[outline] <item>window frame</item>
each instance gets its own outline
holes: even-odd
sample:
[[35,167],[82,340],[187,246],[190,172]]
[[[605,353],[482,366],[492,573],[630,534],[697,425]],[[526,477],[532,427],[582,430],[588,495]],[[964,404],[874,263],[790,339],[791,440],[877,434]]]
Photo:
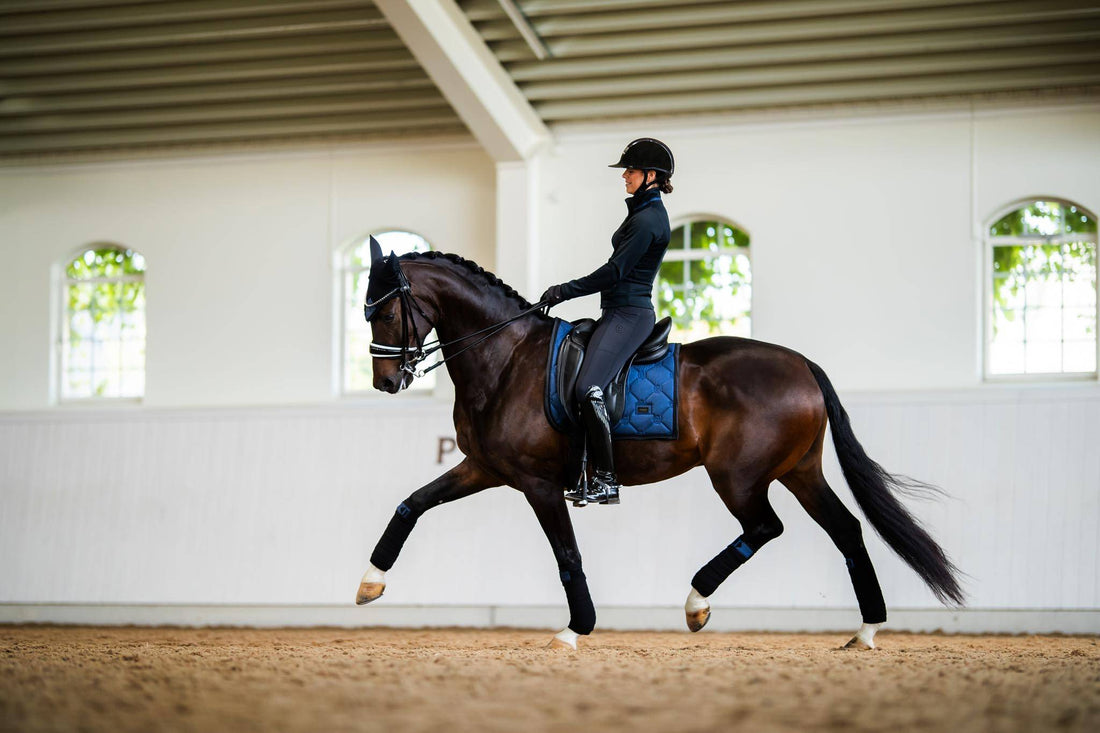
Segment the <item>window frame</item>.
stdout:
[[[347,384],[347,366],[348,350],[347,337],[349,310],[347,306],[349,296],[348,287],[349,276],[358,273],[369,272],[370,266],[351,266],[351,256],[354,250],[368,242],[370,237],[377,237],[383,234],[397,232],[416,236],[426,243],[431,251],[435,249],[430,240],[418,231],[398,226],[374,228],[367,233],[345,241],[334,253],[334,268],[336,272],[335,304],[336,310],[334,341],[336,350],[333,374],[335,393],[338,398],[352,400],[367,400],[389,397],[372,388],[362,389],[348,389]],[[431,387],[416,387],[418,380],[410,387],[401,392],[414,398],[429,398],[435,395],[439,386],[438,377]],[[429,359],[427,363],[432,363],[435,359]],[[423,337],[428,341],[428,334]]]
[[[138,249],[111,241],[94,241],[74,249],[54,266],[54,302],[56,310],[52,342],[53,350],[51,383],[52,397],[51,401],[54,405],[79,407],[138,406],[144,403],[147,383],[143,381],[142,394],[137,396],[66,397],[64,388],[66,347],[68,343],[67,329],[71,316],[68,306],[68,290],[70,285],[76,283],[116,283],[141,282],[144,286],[148,269],[148,258]],[[142,257],[146,265],[141,275],[127,275],[114,278],[97,277],[72,280],[67,275],[68,266],[87,251],[110,249],[121,252],[129,251]],[[141,371],[147,375],[147,355]],[[148,292],[144,291],[146,312],[148,307]],[[145,344],[148,344],[148,330],[146,322]]]
[[1075,207],[1096,221],[1096,216],[1091,209],[1074,201],[1056,196],[1036,195],[1018,199],[997,209],[983,220],[980,239],[982,250],[982,374],[984,383],[997,384],[1027,384],[1081,382],[1100,382],[1100,333],[1094,333],[1096,356],[1096,369],[1091,372],[1058,372],[997,374],[991,373],[991,350],[993,338],[993,279],[993,253],[995,246],[1018,246],[1037,243],[1050,244],[1061,244],[1069,242],[1091,241],[1097,249],[1098,275],[1094,284],[1097,295],[1094,305],[1096,330],[1100,332],[1100,240],[1100,235],[1071,235],[1062,233],[1050,236],[1019,237],[1015,236],[995,236],[990,234],[990,228],[1006,215],[1039,202],[1056,203],[1064,207]]
[[[711,213],[696,213],[677,217],[670,222],[670,233],[682,227],[686,227],[684,243],[690,242],[690,228],[693,223],[714,222],[735,228],[749,236],[749,244],[745,247],[724,247],[717,250],[693,250],[687,246],[681,249],[667,248],[661,262],[685,262],[704,259],[711,259],[724,255],[737,256],[739,253],[748,257],[752,279],[752,289],[749,299],[749,326],[747,338],[753,338],[755,319],[753,315],[754,309],[756,278],[753,266],[753,254],[752,237],[748,229],[729,217]],[[651,299],[655,310],[659,307],[657,284],[655,280]]]

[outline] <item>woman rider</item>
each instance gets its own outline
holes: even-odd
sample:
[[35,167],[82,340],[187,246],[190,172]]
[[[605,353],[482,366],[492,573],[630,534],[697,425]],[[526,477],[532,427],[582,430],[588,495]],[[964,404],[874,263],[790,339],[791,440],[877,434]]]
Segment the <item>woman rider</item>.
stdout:
[[674,171],[674,158],[668,146],[654,138],[641,138],[628,143],[618,162],[608,167],[625,169],[622,175],[626,185],[628,215],[612,236],[613,253],[609,260],[589,275],[547,288],[541,299],[551,306],[567,300],[600,292],[602,313],[588,346],[576,384],[575,395],[586,433],[589,457],[593,465],[593,481],[588,493],[589,500],[618,505],[620,486],[615,475],[609,420],[604,402],[604,390],[634,352],[652,332],[656,321],[652,301],[652,286],[670,240],[670,225],[661,195],[672,191],[670,179]]

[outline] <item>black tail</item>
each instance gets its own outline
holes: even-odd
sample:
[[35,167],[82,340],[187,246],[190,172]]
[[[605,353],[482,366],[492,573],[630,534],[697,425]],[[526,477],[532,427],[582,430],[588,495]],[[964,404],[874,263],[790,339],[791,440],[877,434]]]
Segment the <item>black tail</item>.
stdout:
[[819,366],[806,360],[823,394],[835,447],[844,476],[860,507],[874,528],[890,547],[917,573],[944,605],[961,605],[965,599],[956,577],[958,570],[928,533],[897,499],[895,492],[908,493],[925,492],[934,487],[890,474],[868,456],[854,434],[848,416],[827,376]]

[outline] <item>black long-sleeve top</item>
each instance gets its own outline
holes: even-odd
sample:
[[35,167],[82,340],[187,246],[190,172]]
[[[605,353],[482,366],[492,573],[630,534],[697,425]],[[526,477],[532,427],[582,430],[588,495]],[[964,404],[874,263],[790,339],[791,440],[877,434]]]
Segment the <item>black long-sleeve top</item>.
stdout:
[[641,196],[626,199],[628,215],[612,236],[613,254],[609,260],[589,275],[564,283],[560,291],[568,300],[601,291],[601,308],[628,306],[652,308],[652,287],[670,240],[670,223],[659,190],[653,189]]

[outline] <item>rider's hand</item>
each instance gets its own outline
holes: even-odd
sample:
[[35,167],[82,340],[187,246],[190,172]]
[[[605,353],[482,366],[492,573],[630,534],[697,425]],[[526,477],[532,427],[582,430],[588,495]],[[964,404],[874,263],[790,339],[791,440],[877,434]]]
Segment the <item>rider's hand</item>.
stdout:
[[545,291],[539,300],[546,302],[548,307],[552,307],[568,299],[561,292],[562,286],[559,284],[552,286]]

